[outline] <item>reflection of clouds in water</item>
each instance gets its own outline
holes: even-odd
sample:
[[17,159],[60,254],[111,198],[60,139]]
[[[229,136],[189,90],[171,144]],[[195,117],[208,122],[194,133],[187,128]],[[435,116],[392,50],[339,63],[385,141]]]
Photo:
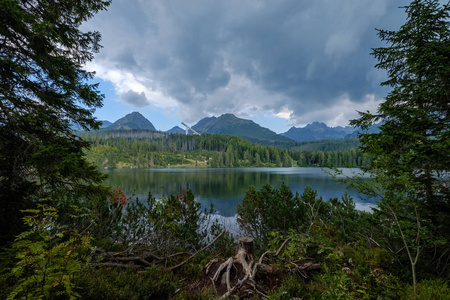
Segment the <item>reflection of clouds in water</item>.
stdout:
[[214,214],[216,215],[212,215],[212,221],[218,220],[219,224],[223,225],[229,233],[235,237],[242,235],[239,229],[239,227],[237,221],[237,215],[235,215],[231,217],[227,217],[220,215]]
[[375,203],[363,202],[355,202],[355,208],[358,210],[365,211],[371,213],[373,207],[376,207],[376,205]]

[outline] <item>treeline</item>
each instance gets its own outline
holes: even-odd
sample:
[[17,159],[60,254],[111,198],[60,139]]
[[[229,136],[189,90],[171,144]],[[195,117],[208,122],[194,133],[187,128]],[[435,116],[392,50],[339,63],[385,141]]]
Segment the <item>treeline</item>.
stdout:
[[329,139],[310,141],[301,142],[297,142],[289,147],[287,147],[291,150],[310,151],[347,151],[359,147],[361,143],[360,143],[358,139],[354,138],[348,138],[344,139]]
[[329,167],[356,167],[367,166],[370,161],[370,156],[363,154],[358,148],[354,148],[346,151],[312,151],[290,150],[289,153],[292,159],[296,162],[298,166],[312,166]]
[[285,149],[272,146],[255,144],[243,138],[236,136],[211,134],[197,135],[170,134],[159,132],[136,130],[131,131],[87,132],[81,134],[82,138],[89,141],[93,146],[87,153],[87,158],[101,168],[116,168],[127,167],[146,168],[180,166],[214,167],[272,167],[311,166],[356,167],[364,165],[370,160],[356,148],[348,149],[348,143],[344,141],[340,142],[332,141],[323,142],[317,145],[329,144],[325,148],[330,150],[309,150]]

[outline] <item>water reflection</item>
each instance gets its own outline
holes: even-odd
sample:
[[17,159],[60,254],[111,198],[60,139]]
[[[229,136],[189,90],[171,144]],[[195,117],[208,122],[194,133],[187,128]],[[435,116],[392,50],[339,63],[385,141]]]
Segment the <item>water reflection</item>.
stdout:
[[[236,206],[242,200],[248,187],[252,185],[259,189],[266,183],[278,189],[284,181],[293,191],[301,194],[306,186],[310,186],[317,191],[326,200],[333,197],[339,197],[344,194],[346,188],[328,175],[326,170],[319,168],[238,168],[234,169],[228,168],[211,169],[205,168],[190,168],[188,169],[121,169],[108,172],[109,177],[106,183],[114,187],[121,186],[129,195],[133,194],[140,199],[146,199],[149,191],[157,198],[162,196],[180,192],[184,189],[192,189],[196,197],[203,207],[208,207],[212,203],[218,214],[227,217],[235,216]],[[357,204],[358,209],[369,210],[369,206],[374,204],[363,200],[355,191],[348,191]],[[349,168],[346,172],[358,171]]]

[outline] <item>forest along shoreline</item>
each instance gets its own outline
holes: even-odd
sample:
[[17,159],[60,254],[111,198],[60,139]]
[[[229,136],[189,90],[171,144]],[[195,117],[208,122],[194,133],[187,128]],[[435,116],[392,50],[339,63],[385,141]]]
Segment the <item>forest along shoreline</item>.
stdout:
[[113,132],[104,131],[84,132],[77,132],[81,137],[90,142],[91,148],[85,151],[87,159],[102,169],[129,168],[161,168],[184,167],[290,167],[294,166],[303,167],[361,167],[370,164],[370,156],[363,154],[359,149],[359,141],[355,139],[325,140],[306,142],[281,143],[276,145],[262,145],[251,142],[241,137],[228,135],[214,134],[191,135],[175,134],[145,130],[118,130]]

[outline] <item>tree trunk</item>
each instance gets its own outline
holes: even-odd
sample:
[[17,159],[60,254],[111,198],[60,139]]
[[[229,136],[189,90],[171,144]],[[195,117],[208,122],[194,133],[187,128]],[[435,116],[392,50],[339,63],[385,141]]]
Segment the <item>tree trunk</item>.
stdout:
[[254,260],[253,240],[253,238],[249,237],[240,237],[238,241],[238,252],[236,256],[240,256],[244,258],[248,261],[250,261]]

